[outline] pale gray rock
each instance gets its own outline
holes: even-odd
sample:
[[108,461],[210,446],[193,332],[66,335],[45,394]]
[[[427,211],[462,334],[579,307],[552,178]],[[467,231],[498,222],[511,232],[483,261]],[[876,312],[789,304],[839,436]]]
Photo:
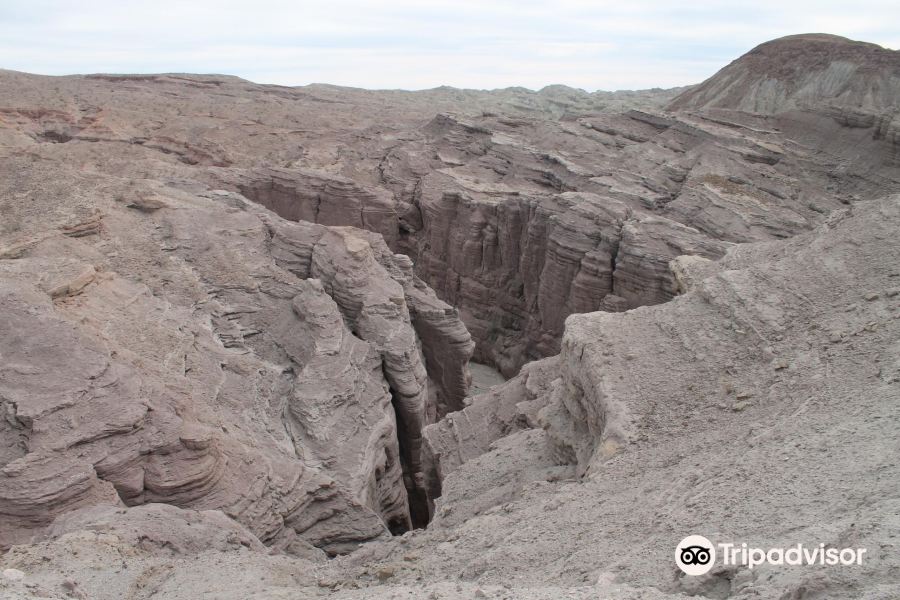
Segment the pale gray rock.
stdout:
[[475,397],[469,405],[460,411],[448,414],[437,423],[427,426],[424,430],[424,458],[427,485],[431,499],[439,497],[443,480],[467,461],[488,452],[493,442],[520,430],[537,427],[537,413],[548,401],[547,387],[559,365],[556,356],[527,364],[518,375],[505,384],[492,388],[489,392]]
[[[91,531],[117,538],[118,542],[159,555],[190,555],[210,551],[233,552],[243,547],[263,554],[267,549],[253,534],[220,511],[196,511],[180,509],[168,504],[148,504],[129,508],[98,504],[65,514],[54,521],[47,532],[48,538],[57,538],[74,532]],[[324,553],[309,546],[309,558],[325,559]]]

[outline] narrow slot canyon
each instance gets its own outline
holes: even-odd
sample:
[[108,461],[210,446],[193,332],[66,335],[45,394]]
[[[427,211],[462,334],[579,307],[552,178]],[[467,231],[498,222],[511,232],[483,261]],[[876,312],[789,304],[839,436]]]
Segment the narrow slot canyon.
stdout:
[[[398,503],[396,489],[387,504],[371,503],[393,535],[427,527],[442,492],[442,479],[449,464],[440,453],[425,447],[424,429],[433,426],[442,428],[445,415],[467,409],[465,398],[487,393],[517,373],[522,365],[559,352],[564,320],[571,314],[596,310],[619,311],[633,305],[662,302],[674,296],[676,288],[667,261],[683,247],[669,241],[660,254],[631,250],[640,259],[630,267],[622,246],[682,230],[664,221],[639,222],[625,205],[578,193],[537,200],[512,196],[499,203],[474,201],[459,193],[442,193],[429,205],[423,183],[415,184],[419,194],[400,218],[391,193],[366,189],[351,181],[313,174],[268,171],[243,174],[236,182],[220,182],[225,187],[237,187],[242,196],[290,221],[339,228],[313,245],[308,267],[292,268],[300,277],[321,279],[354,337],[372,344],[382,358],[382,377],[389,387],[400,473],[391,480],[402,485],[405,500]],[[402,296],[361,275],[375,263],[403,286]],[[342,238],[348,263],[340,263],[325,254],[325,239]],[[696,247],[713,256],[724,246],[709,241]],[[371,232],[361,242],[344,226]],[[687,232],[685,247],[696,241],[697,232]],[[271,230],[273,245],[285,234]],[[444,434],[441,428],[435,432],[438,447]],[[374,263],[364,249],[368,246],[374,251]],[[297,447],[310,446],[309,440],[300,440]]]
[[[597,178],[554,156],[540,155],[500,140],[515,124],[485,116],[478,126],[444,114],[429,121],[415,140],[392,148],[380,158],[376,181],[300,169],[265,168],[214,173],[214,185],[231,190],[291,221],[361,229],[381,237],[393,256],[449,306],[444,317],[426,319],[410,304],[410,321],[418,338],[427,381],[414,397],[391,390],[410,528],[424,528],[432,517],[447,468],[456,468],[458,459],[447,460],[442,451],[469,457],[471,451],[454,448],[456,432],[441,421],[447,414],[468,409],[463,399],[481,394],[519,374],[523,366],[559,354],[567,317],[596,311],[617,312],[667,302],[684,290],[669,262],[682,255],[717,260],[736,242],[776,237],[805,230],[818,216],[777,220],[743,232],[723,230],[716,221],[693,217],[679,204],[700,194],[714,195],[764,189],[776,202],[789,198],[798,182],[788,177],[777,182],[782,191],[774,190],[769,170],[783,168],[784,157],[750,143],[738,144],[728,155],[743,184],[726,187],[702,166],[709,134],[696,124],[634,111],[614,118],[579,123],[627,146],[644,144],[655,137],[670,162],[631,165],[648,170],[649,177],[627,169]],[[558,438],[560,453],[577,462],[582,441]],[[492,397],[471,409],[478,416],[497,398]],[[748,151],[770,153],[759,160],[744,158]],[[521,424],[502,422],[497,432],[516,429]],[[396,534],[406,530],[396,518],[389,527]],[[428,427],[433,432],[423,448],[423,433]],[[470,334],[474,346],[462,350]],[[435,157],[420,163],[435,148]],[[531,422],[535,415],[516,417]]]
[[[0,69],[0,384],[0,592],[12,598],[172,599],[318,598],[340,600],[597,599],[900,597],[892,543],[900,499],[900,461],[895,460],[900,374],[900,119],[900,53],[867,43],[814,33],[768,41],[692,88],[606,93],[553,85],[542,89],[377,91],[316,84],[298,87],[259,84],[226,75],[177,74],[44,76]],[[712,544],[869,548],[865,563],[849,567],[718,564],[697,578],[680,568],[677,547],[699,534]]]
[[[726,245],[662,219],[640,221],[625,204],[575,192],[558,197],[528,199],[514,195],[500,201],[483,202],[444,192],[429,200],[421,182],[414,185],[420,196],[405,208],[386,198],[384,190],[375,191],[341,179],[338,185],[325,177],[282,172],[252,175],[235,187],[246,197],[291,220],[305,220],[331,226],[352,226],[381,234],[391,250],[410,256],[416,274],[446,302],[457,309],[476,343],[473,360],[496,368],[507,378],[516,374],[523,364],[558,353],[565,319],[570,314],[600,310],[615,311],[666,301],[676,294],[676,286],[667,262],[682,252],[717,257]],[[662,247],[655,241],[662,236],[669,238]],[[376,208],[365,203],[377,201]]]

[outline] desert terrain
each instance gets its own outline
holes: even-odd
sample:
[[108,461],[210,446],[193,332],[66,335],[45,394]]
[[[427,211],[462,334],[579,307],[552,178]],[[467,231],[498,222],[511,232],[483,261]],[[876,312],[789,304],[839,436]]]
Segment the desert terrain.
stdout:
[[[900,52],[835,36],[808,33],[763,43],[700,84],[680,89],[590,93],[558,85],[542,89],[376,91],[321,85],[281,88],[222,75],[80,75],[52,77],[0,70],[0,598],[111,599],[433,598],[452,599],[898,598],[900,585]],[[771,547],[797,544],[867,548],[866,562],[850,567],[717,566],[701,577],[684,576],[672,558],[678,541],[691,533]]]

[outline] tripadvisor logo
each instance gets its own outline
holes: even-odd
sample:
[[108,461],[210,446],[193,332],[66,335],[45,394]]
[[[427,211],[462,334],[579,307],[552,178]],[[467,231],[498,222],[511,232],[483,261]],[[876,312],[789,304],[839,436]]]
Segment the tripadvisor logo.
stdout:
[[716,553],[714,545],[705,537],[698,535],[690,535],[682,540],[676,548],[675,556],[677,565],[682,571],[688,575],[696,576],[704,574],[711,570],[715,563]]
[[675,552],[676,565],[687,575],[696,576],[705,574],[715,566],[717,554],[721,556],[721,564],[728,566],[734,565],[747,567],[751,569],[762,564],[777,565],[824,565],[828,566],[841,565],[845,566],[862,565],[865,548],[826,548],[824,544],[809,547],[799,543],[788,548],[771,548],[766,550],[750,547],[746,544],[722,543],[715,545],[706,538],[698,535],[690,535],[682,540],[677,546]]

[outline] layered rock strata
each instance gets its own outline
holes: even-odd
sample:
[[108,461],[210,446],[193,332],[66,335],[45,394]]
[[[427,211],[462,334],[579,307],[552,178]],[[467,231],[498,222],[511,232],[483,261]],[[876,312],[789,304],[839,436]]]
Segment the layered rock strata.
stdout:
[[[855,66],[847,84],[814,86],[831,78],[816,75],[809,86],[822,101],[776,103],[766,115],[741,112],[733,102],[671,104],[669,113],[660,109],[673,95],[660,92],[614,96],[631,101],[612,114],[599,96],[556,87],[532,94],[519,89],[485,93],[440,89],[420,93],[370,92],[321,86],[290,88],[260,85],[220,76],[95,76],[52,79],[5,71],[0,103],[2,143],[12,154],[78,166],[84,172],[126,181],[156,181],[236,191],[289,219],[363,228],[383,235],[391,251],[412,257],[416,274],[459,311],[478,344],[474,356],[512,376],[525,362],[557,353],[566,315],[598,309],[623,310],[672,298],[673,284],[665,264],[680,253],[719,257],[729,244],[783,238],[814,227],[832,209],[897,188],[900,177],[891,94],[872,91],[872,102],[856,102],[854,81],[893,81],[892,53],[847,41],[815,38],[776,41],[770,50],[746,56],[734,63],[754,86],[777,75],[778,55],[792,44],[817,46],[811,56],[834,55]],[[727,88],[731,66],[703,85]],[[154,199],[131,198],[134,209],[152,212]],[[15,172],[20,189],[30,189],[29,176]],[[76,236],[91,232],[96,224],[85,220]],[[41,215],[25,214],[26,227]]]
[[[192,509],[218,509],[247,526],[265,544],[288,551],[310,543],[334,554],[348,551],[363,541],[406,530],[428,518],[409,501],[425,504],[420,444],[424,425],[460,403],[467,387],[471,339],[453,311],[412,275],[408,259],[392,255],[379,236],[363,231],[284,221],[228,192],[198,193],[173,190],[153,196],[130,189],[138,200],[95,200],[86,222],[102,223],[90,234],[71,236],[84,220],[22,238],[2,250],[3,368],[0,390],[4,405],[0,540],[4,547],[40,536],[56,517],[82,507],[104,504],[140,505],[157,501]],[[449,358],[430,379],[425,355],[445,352]]]
[[[389,590],[371,585],[365,591],[383,599],[404,589],[428,588],[416,579],[427,573],[429,582],[458,582],[457,598],[474,592],[550,599],[558,596],[627,598],[758,597],[849,596],[874,599],[896,595],[900,587],[890,542],[900,531],[895,432],[897,387],[900,383],[900,247],[895,232],[900,223],[900,196],[895,195],[837,211],[818,228],[790,240],[734,246],[717,262],[693,256],[678,258],[672,266],[684,293],[668,303],[618,313],[600,312],[569,316],[560,356],[528,365],[520,374],[427,429],[425,437],[444,476],[433,523],[416,537],[369,545],[342,565],[341,577],[364,582],[365,572],[394,568]],[[672,549],[692,531],[701,531],[716,543],[744,539],[759,548],[815,546],[876,549],[855,567],[766,565],[755,568],[718,563],[706,576],[686,577],[672,561]]]
[[[318,171],[216,169],[209,173],[209,183],[235,189],[291,219],[306,218],[326,223],[364,226],[383,234],[391,249],[412,257],[416,273],[458,310],[477,343],[475,359],[495,365],[509,377],[526,362],[557,353],[566,316],[600,309],[618,311],[671,300],[676,290],[667,263],[682,254],[719,258],[730,244],[788,237],[815,226],[827,212],[867,194],[894,188],[900,180],[900,166],[888,127],[880,135],[877,123],[853,125],[847,117],[825,110],[764,116],[721,110],[695,114],[664,114],[634,111],[618,115],[589,115],[561,122],[499,116],[439,115],[387,150],[373,175],[353,168],[356,179],[352,185],[326,168]],[[561,147],[550,152],[534,145],[551,140]],[[321,206],[333,207],[325,214],[317,214]]]

